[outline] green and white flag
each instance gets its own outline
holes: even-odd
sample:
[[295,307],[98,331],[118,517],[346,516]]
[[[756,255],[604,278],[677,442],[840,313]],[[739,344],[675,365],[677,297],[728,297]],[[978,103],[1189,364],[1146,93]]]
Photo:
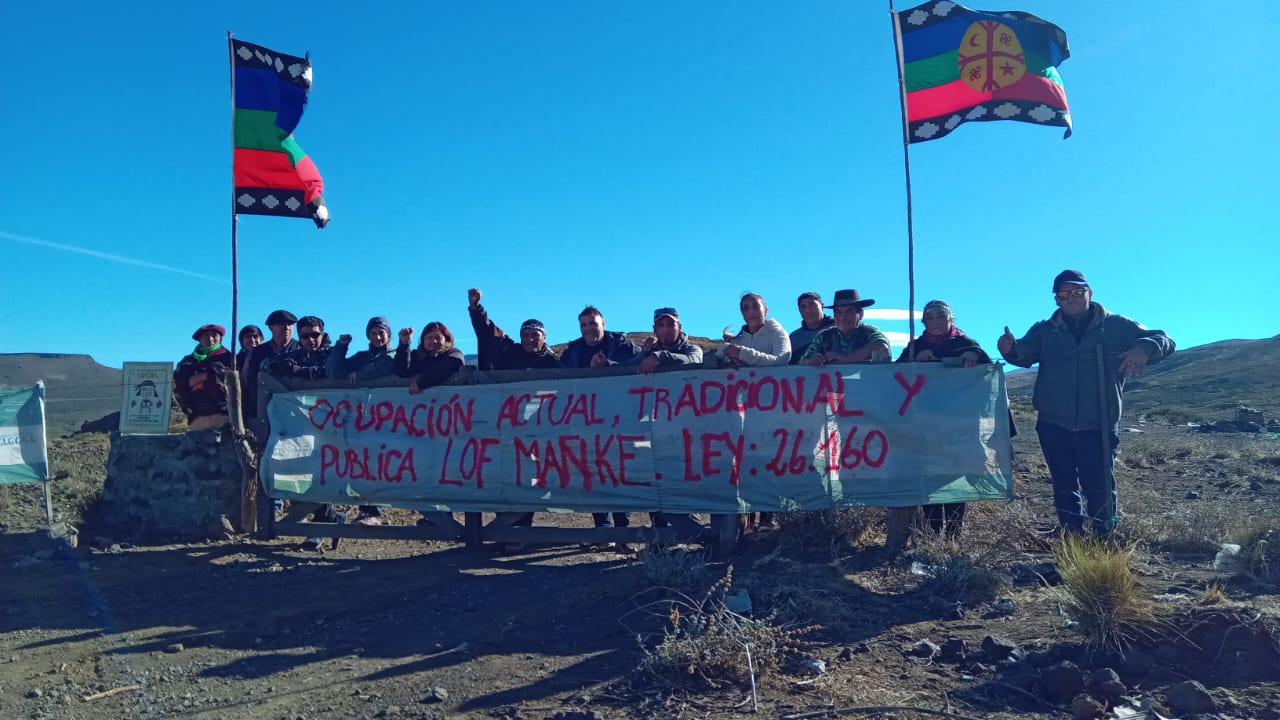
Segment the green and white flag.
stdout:
[[0,484],[40,481],[48,479],[48,461],[45,422],[43,382],[38,382],[35,386],[27,388],[0,388]]

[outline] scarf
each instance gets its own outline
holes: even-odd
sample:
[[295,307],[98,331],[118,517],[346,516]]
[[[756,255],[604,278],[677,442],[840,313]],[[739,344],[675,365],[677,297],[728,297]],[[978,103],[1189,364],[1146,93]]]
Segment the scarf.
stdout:
[[199,362],[206,360],[210,355],[222,347],[219,343],[215,345],[206,347],[201,345],[197,345],[192,354],[193,358]]
[[965,333],[953,325],[947,334],[941,335],[932,335],[925,333],[917,338],[917,345],[922,345],[930,349],[938,348],[954,338],[960,337],[965,335]]

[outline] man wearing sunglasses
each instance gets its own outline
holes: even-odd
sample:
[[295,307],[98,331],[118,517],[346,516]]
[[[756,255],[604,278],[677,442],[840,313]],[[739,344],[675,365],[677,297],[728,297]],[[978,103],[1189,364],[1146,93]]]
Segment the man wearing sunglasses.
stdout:
[[268,369],[274,376],[318,380],[326,377],[326,368],[332,348],[326,332],[323,320],[316,316],[305,316],[297,320],[297,334],[299,341],[299,347],[270,362]]
[[1117,498],[1113,472],[1125,379],[1138,376],[1148,364],[1159,362],[1172,353],[1176,344],[1161,330],[1150,330],[1132,319],[1111,313],[1092,300],[1092,290],[1081,271],[1066,269],[1054,279],[1053,292],[1058,309],[1049,319],[1035,323],[1022,338],[1015,338],[1007,326],[997,345],[1006,361],[1025,368],[1040,363],[1032,401],[1037,413],[1037,431],[1053,483],[1055,505],[1061,530],[1081,534],[1089,531],[1103,537],[1113,531],[1117,518]]

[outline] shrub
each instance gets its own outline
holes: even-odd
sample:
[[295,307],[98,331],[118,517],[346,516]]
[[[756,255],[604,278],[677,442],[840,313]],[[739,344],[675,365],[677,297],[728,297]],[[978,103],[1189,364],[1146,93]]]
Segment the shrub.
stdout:
[[1065,535],[1053,551],[1062,581],[1061,589],[1063,609],[1068,618],[1074,621],[1091,646],[1124,650],[1136,641],[1150,641],[1165,634],[1167,629],[1165,621],[1156,605],[1140,591],[1130,566],[1133,547],[1112,547],[1096,538]]
[[789,629],[775,624],[773,616],[755,619],[734,612],[725,605],[725,596],[732,584],[733,569],[731,565],[723,578],[715,582],[701,599],[696,601],[686,597],[669,602],[663,639],[654,649],[645,649],[638,669],[647,677],[677,686],[692,685],[719,687],[726,683],[743,686],[777,669],[787,654],[801,650],[805,644],[801,636],[815,629],[811,627]]
[[858,543],[874,529],[884,527],[884,508],[851,507],[846,508],[809,511],[788,512],[779,514],[780,540],[796,544],[801,551],[823,551],[836,555],[843,549]]
[[706,587],[711,578],[707,568],[708,554],[704,551],[693,551],[680,547],[667,547],[651,544],[644,547],[637,557],[644,578],[650,586],[661,588],[680,594],[696,593],[702,588]]

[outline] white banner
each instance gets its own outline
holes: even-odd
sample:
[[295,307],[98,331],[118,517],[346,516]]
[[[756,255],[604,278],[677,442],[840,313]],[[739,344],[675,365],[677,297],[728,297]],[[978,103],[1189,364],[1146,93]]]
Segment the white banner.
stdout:
[[1008,404],[1001,367],[990,365],[969,369],[923,363],[670,372],[652,376],[611,376],[433,388],[416,396],[402,388],[334,389],[276,394],[268,405],[271,432],[261,471],[272,497],[382,504],[451,511],[541,510],[733,513],[751,511],[814,509],[854,505],[897,506],[1013,497]]
[[39,481],[49,479],[44,404],[44,382],[38,382],[35,386],[26,388],[0,388],[0,484]]

